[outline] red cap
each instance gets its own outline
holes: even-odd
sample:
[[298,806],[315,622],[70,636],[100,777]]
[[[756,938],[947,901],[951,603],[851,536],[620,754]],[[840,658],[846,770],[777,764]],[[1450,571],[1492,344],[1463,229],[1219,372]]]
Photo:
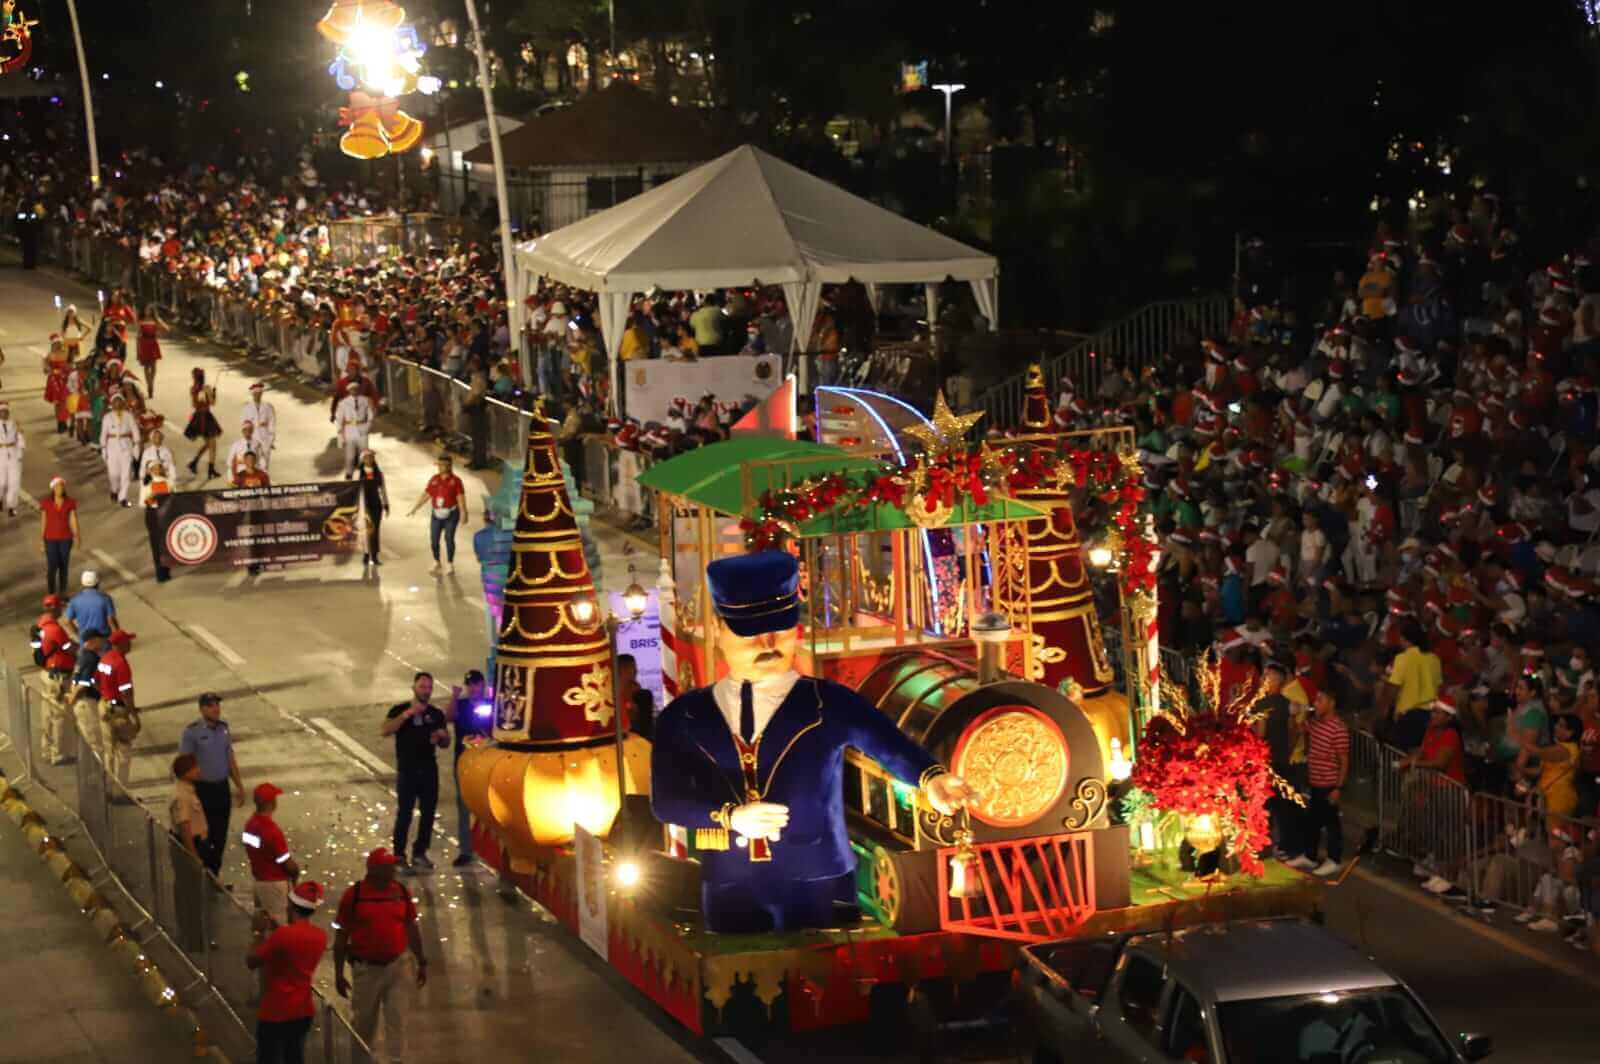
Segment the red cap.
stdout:
[[283,794],[284,790],[269,782],[265,782],[256,786],[253,791],[254,799],[258,802],[270,801]]
[[60,597],[52,593],[44,596],[43,601],[43,607],[47,609],[61,607],[61,602]]
[[315,911],[321,904],[325,897],[325,891],[321,884],[315,881],[306,880],[297,884],[291,894],[290,901],[299,908],[306,911]]
[[391,866],[397,865],[401,862],[388,848],[380,847],[369,852],[366,863],[368,869],[386,865]]
[[109,633],[108,640],[111,644],[126,643],[133,641],[137,635],[118,628]]

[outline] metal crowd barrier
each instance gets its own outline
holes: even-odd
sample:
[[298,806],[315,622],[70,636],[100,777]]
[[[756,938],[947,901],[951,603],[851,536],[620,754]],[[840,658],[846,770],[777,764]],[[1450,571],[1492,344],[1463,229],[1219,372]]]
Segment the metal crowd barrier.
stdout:
[[[0,660],[0,696],[6,701],[5,732],[25,768],[22,775],[11,777],[12,784],[38,783],[76,816],[79,827],[62,833],[68,843],[80,833],[91,843],[105,868],[89,870],[91,881],[101,886],[112,875],[137,911],[120,913],[131,937],[152,954],[184,1004],[194,1011],[207,1031],[227,1048],[248,1053],[253,1049],[254,1016],[259,995],[259,976],[244,964],[253,937],[253,913],[233,897],[167,827],[142,806],[110,772],[67,715],[62,751],[72,755],[65,764],[51,765],[40,747],[54,700],[24,683],[18,668]],[[314,1064],[363,1064],[371,1053],[330,1000],[314,990],[316,1011],[305,1059]]]

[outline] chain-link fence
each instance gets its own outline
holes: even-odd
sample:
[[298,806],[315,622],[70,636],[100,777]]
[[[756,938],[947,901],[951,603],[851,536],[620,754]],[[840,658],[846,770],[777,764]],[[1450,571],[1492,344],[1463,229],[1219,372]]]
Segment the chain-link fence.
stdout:
[[[36,784],[51,794],[77,821],[62,837],[69,843],[82,836],[98,860],[87,872],[98,888],[114,880],[126,905],[115,905],[130,934],[150,955],[217,1043],[236,1060],[253,1051],[254,1017],[260,994],[259,975],[244,964],[252,946],[254,916],[158,818],[137,801],[102,761],[98,729],[92,738],[78,729],[75,716],[50,692],[25,682],[21,670],[0,659],[0,696],[5,702],[5,734],[23,770],[10,778],[14,785]],[[306,1060],[315,1064],[355,1064],[368,1060],[367,1048],[330,1000],[316,993],[313,1030],[308,1040]],[[46,747],[46,730],[53,716],[66,730],[57,733],[55,749]]]

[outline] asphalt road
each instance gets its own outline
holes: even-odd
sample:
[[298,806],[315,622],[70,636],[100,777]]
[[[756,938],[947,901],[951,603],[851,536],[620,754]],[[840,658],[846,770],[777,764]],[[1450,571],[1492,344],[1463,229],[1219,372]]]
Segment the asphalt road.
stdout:
[[[384,708],[406,697],[413,671],[431,669],[446,683],[482,661],[488,640],[479,575],[465,528],[454,576],[429,576],[425,518],[403,517],[432,471],[432,452],[398,426],[380,425],[372,440],[388,478],[395,515],[383,526],[385,566],[374,577],[356,564],[326,564],[254,577],[217,568],[182,572],[167,585],[155,585],[140,514],[110,505],[97,455],[55,434],[38,367],[46,337],[58,324],[53,295],[92,309],[94,292],[49,272],[23,273],[0,260],[0,390],[28,435],[24,488],[37,497],[56,472],[66,476],[82,506],[86,543],[73,559],[72,580],[87,563],[101,569],[125,626],[139,634],[130,657],[146,716],[133,767],[133,790],[156,809],[165,805],[170,759],[202,689],[224,692],[248,786],[269,778],[287,790],[279,817],[308,872],[337,886],[354,879],[365,850],[388,841],[394,750],[377,732]],[[910,1060],[887,1038],[856,1032],[787,1039],[754,1047],[691,1040],[540,913],[501,904],[488,877],[444,870],[455,853],[453,788],[445,771],[435,876],[417,884],[430,951],[439,958],[417,1025],[422,1060],[457,1061],[514,1043],[531,1059],[764,1060],[772,1064]],[[1597,959],[1505,922],[1493,928],[1451,912],[1395,876],[1372,873],[1364,866],[1327,895],[1329,926],[1366,948],[1410,983],[1450,1031],[1487,1031],[1500,1047],[1494,1060],[1575,1064],[1600,1060],[1600,1028],[1591,1019],[1600,981]],[[280,484],[337,475],[326,394],[211,347],[167,339],[154,405],[167,415],[168,441],[182,463],[194,452],[178,433],[186,419],[188,371],[202,365],[219,388],[224,454],[250,381],[265,378],[280,424],[271,473]],[[0,610],[11,660],[26,658],[26,632],[44,588],[35,513],[26,509],[14,523],[0,514]],[[601,529],[607,589],[620,591],[632,563],[648,580],[657,559],[634,540]],[[949,1031],[939,1042],[945,1060],[1015,1060],[1000,1030]],[[496,487],[495,478],[462,472],[473,498]],[[234,846],[226,874],[246,881],[243,856]]]

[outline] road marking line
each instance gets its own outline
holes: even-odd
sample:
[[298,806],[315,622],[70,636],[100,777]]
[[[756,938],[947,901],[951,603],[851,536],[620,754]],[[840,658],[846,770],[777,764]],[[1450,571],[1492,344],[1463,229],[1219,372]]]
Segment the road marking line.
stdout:
[[756,1055],[736,1039],[725,1037],[713,1038],[714,1043],[737,1064],[762,1064],[761,1058]]
[[186,626],[189,633],[209,647],[229,665],[236,668],[242,666],[246,660],[208,630],[198,625],[190,624]]
[[128,584],[132,584],[138,581],[138,576],[101,548],[94,548],[89,551],[105,566],[113,570]]
[[1600,978],[1580,966],[1548,955],[1499,928],[1487,925],[1481,921],[1448,908],[1429,905],[1413,891],[1380,875],[1357,866],[1353,873],[1356,877],[1429,910],[1440,912],[1448,919],[1525,958],[1545,965],[1600,989]]
[[379,776],[393,775],[394,770],[379,758],[373,754],[352,737],[326,718],[312,718],[311,722],[348,753]]

